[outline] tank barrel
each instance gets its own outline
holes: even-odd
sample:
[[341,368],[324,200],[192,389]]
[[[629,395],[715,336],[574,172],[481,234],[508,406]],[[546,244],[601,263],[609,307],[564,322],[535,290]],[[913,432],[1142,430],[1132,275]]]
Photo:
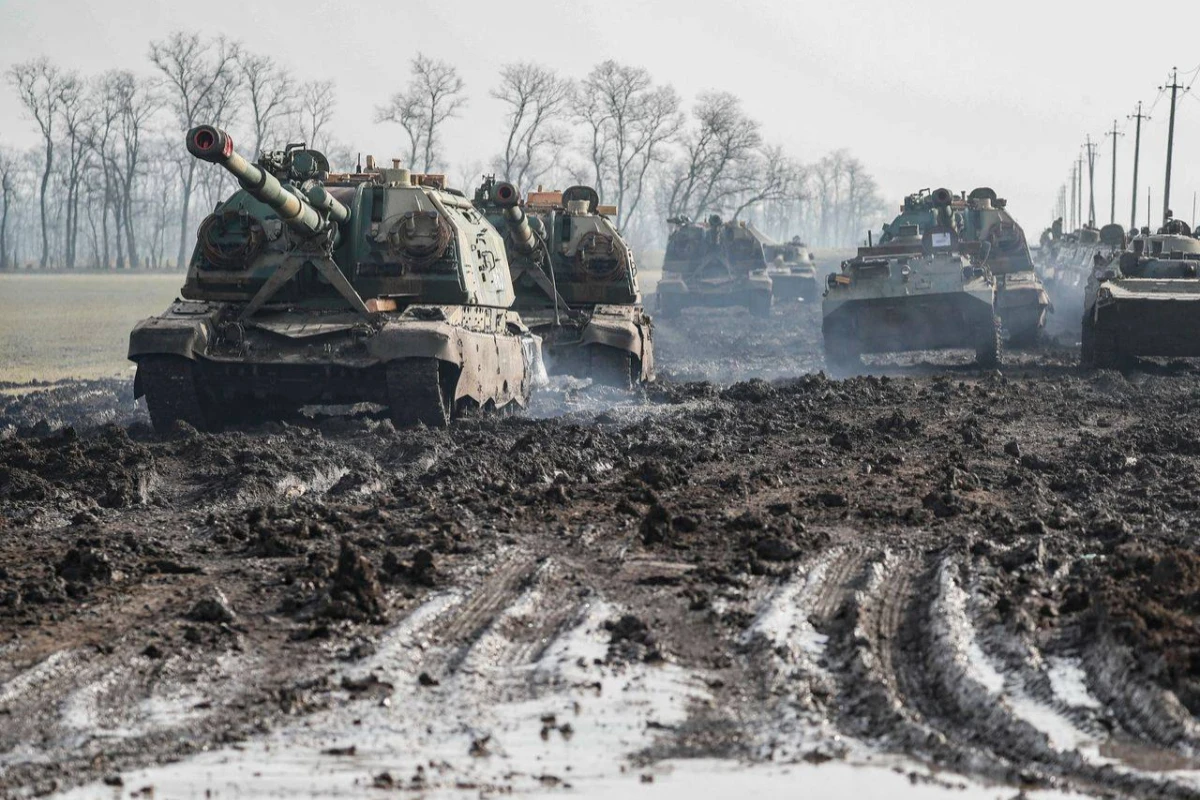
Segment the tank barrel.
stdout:
[[493,197],[496,204],[503,209],[504,217],[516,248],[520,252],[527,255],[533,252],[536,246],[536,238],[525,213],[519,205],[519,193],[515,186],[507,182],[500,182],[495,185]]
[[232,138],[224,131],[209,125],[201,125],[188,132],[186,142],[187,149],[196,158],[221,166],[237,178],[242,187],[254,197],[272,208],[286,224],[300,233],[311,236],[326,230],[327,223],[318,210],[322,211],[336,224],[349,219],[350,211],[321,187],[315,187],[307,197],[281,184],[279,180],[262,168],[249,162],[234,150]]

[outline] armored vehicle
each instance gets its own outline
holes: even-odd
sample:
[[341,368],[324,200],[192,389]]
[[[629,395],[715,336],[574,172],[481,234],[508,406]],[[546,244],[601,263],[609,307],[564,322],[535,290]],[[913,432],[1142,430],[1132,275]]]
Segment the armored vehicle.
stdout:
[[960,224],[950,191],[941,188],[928,196],[912,196],[927,205],[917,220],[899,218],[886,228],[879,244],[860,248],[856,257],[843,263],[840,272],[828,276],[823,302],[823,334],[827,362],[834,370],[851,370],[860,364],[861,354],[955,348],[972,348],[981,367],[999,363],[999,319],[996,312],[997,282],[987,265],[991,247],[990,243],[963,242],[959,237]]
[[502,237],[462,194],[445,188],[442,176],[414,175],[402,168],[376,169],[370,156],[365,170],[333,175],[323,154],[299,145],[263,154],[255,165],[238,155],[227,133],[205,124],[188,132],[185,146],[194,157],[228,169],[241,186],[201,223],[181,298],[162,314],[139,322],[130,335],[129,357],[137,363],[135,395],[144,396],[156,431],[165,433],[182,420],[202,430],[312,404],[386,404],[396,425],[445,426],[458,411],[473,405],[487,410],[525,405],[542,367],[539,341],[511,308],[514,296]]
[[1135,356],[1200,357],[1200,275],[1200,241],[1182,220],[1170,220],[1154,234],[1144,233],[1130,240],[1120,225],[1107,225],[1100,230],[1101,245],[1112,251],[1093,270],[1086,286],[1082,327],[1081,361],[1087,367],[1114,367],[1126,358]]
[[820,295],[820,288],[816,272],[814,257],[800,237],[796,236],[786,243],[764,242],[764,251],[767,262],[767,273],[772,281],[773,298],[779,301],[814,300]]
[[914,225],[920,230],[934,223],[941,202],[948,196],[949,224],[958,234],[963,253],[977,258],[985,242],[989,245],[988,266],[997,283],[997,309],[1011,346],[1018,347],[1034,344],[1043,329],[1051,303],[1041,279],[1036,272],[1024,232],[1008,212],[1007,203],[990,188],[982,187],[956,196],[943,188],[931,194],[925,190],[906,197],[900,213],[890,225],[886,224],[879,244],[886,244],[902,230],[911,231]]
[[963,217],[962,239],[977,243],[988,243],[990,247],[987,265],[997,280],[997,309],[1011,347],[1034,345],[1045,326],[1047,313],[1051,310],[1050,298],[1035,268],[1023,229],[1006,210],[1007,203],[990,188],[982,187],[967,194]]
[[663,265],[663,277],[657,288],[660,313],[667,318],[676,316],[686,307],[744,305],[755,315],[765,317],[771,313],[773,285],[769,276],[762,240],[745,222],[734,221],[724,222],[718,214],[712,214],[705,223],[697,223],[684,216],[667,219],[671,227]]
[[528,326],[542,338],[549,371],[591,378],[596,382],[625,388],[654,379],[652,323],[643,306],[633,252],[610,219],[616,209],[600,205],[597,191],[587,186],[574,186],[562,191],[532,191],[522,205],[517,187],[488,177],[475,193],[475,206],[497,225],[506,227],[505,243],[516,299],[515,306]]

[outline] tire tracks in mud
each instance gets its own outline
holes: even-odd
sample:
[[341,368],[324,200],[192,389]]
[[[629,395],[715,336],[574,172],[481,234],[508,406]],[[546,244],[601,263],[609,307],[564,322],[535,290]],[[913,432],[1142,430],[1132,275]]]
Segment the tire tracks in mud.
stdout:
[[[791,683],[785,702],[774,709],[775,720],[758,724],[776,738],[764,752],[771,758],[819,758],[852,756],[865,745],[920,759],[934,769],[944,768],[1010,785],[1163,798],[1197,797],[1200,787],[1188,779],[1145,770],[1100,755],[1107,731],[1095,713],[1056,695],[1041,653],[1028,638],[1017,641],[982,618],[986,609],[968,593],[973,575],[967,560],[949,548],[926,553],[858,546],[837,548],[800,566],[792,579],[768,598],[745,636],[765,639],[752,671],[772,692]],[[1121,651],[1101,641],[1090,644],[1083,659],[1088,688],[1114,715],[1119,731],[1142,747],[1190,747],[1191,741],[1175,698],[1139,684],[1118,672]],[[829,738],[824,721],[848,738],[840,752],[817,746]],[[1054,741],[1054,724],[1072,725],[1083,741]],[[786,749],[779,749],[779,731],[798,731]],[[1147,718],[1161,721],[1147,729]],[[1060,718],[1039,718],[1042,711]]]

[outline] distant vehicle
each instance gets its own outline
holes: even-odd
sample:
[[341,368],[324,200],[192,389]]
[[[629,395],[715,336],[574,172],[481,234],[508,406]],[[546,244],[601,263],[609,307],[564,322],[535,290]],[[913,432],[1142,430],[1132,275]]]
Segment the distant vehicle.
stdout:
[[1094,256],[1095,264],[1086,286],[1082,327],[1081,362],[1088,367],[1116,367],[1126,358],[1139,356],[1200,357],[1200,316],[1197,312],[1200,302],[1200,241],[1183,220],[1168,220],[1155,234],[1143,233],[1131,239],[1120,225],[1109,225],[1099,229],[1100,244],[1109,254]]
[[861,363],[861,354],[936,349],[966,348],[974,350],[977,364],[994,367],[1000,360],[1000,321],[997,311],[997,280],[988,266],[991,243],[965,242],[960,237],[961,224],[951,191],[939,189],[928,195],[910,195],[900,216],[886,228],[878,244],[860,248],[856,257],[843,263],[840,272],[829,275],[823,301],[823,333],[826,361],[833,370],[854,371]]
[[465,407],[496,409],[525,406],[542,368],[540,341],[511,309],[514,295],[502,237],[461,193],[446,188],[442,175],[415,175],[400,167],[376,168],[369,156],[365,170],[333,175],[325,155],[298,144],[263,154],[254,165],[237,154],[227,133],[205,124],[187,132],[186,147],[194,157],[223,167],[237,178],[241,186],[202,222],[181,297],[165,313],[139,322],[130,335],[129,357],[138,364],[134,394],[144,396],[156,431],[165,435],[179,420],[206,431],[239,421],[285,414],[305,404],[386,404],[396,425],[444,426]]
[[777,243],[764,240],[764,251],[767,262],[767,273],[772,281],[772,290],[774,299],[782,302],[799,300],[812,301],[820,297],[820,286],[817,275],[814,257],[800,237],[796,236],[786,243]]
[[601,205],[593,188],[577,185],[562,191],[532,191],[523,203],[515,186],[488,177],[475,193],[474,203],[497,227],[506,230],[505,242],[516,298],[514,306],[534,332],[541,336],[549,371],[591,378],[596,382],[625,388],[654,379],[653,324],[643,305],[633,251],[611,221],[616,209]]
[[695,306],[746,306],[753,315],[765,318],[771,314],[773,285],[768,273],[762,238],[743,221],[724,222],[718,214],[712,214],[705,223],[692,222],[686,215],[667,219],[671,227],[663,265],[663,277],[658,286],[659,314],[668,318],[678,316],[684,308]]

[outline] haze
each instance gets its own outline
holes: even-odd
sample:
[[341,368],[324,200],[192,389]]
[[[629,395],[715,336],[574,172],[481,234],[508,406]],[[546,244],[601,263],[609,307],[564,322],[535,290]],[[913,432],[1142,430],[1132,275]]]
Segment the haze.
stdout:
[[[1164,37],[1143,53],[1132,43],[1115,59],[1114,37],[1126,35],[1119,20],[1091,3],[913,4],[858,0],[822,3],[763,0],[740,7],[718,2],[653,2],[526,6],[522,11],[502,2],[414,3],[299,0],[288,3],[183,4],[154,0],[3,0],[0,4],[0,69],[43,54],[63,67],[91,75],[116,66],[149,75],[148,42],[180,29],[226,35],[294,67],[300,79],[333,78],[340,93],[333,135],[357,149],[384,157],[401,153],[399,128],[373,122],[374,110],[407,81],[409,59],[417,50],[456,64],[467,84],[469,105],[445,130],[446,157],[454,165],[490,160],[503,144],[502,107],[488,96],[498,64],[529,59],[579,78],[605,58],[648,68],[658,82],[672,83],[688,104],[704,89],[729,90],[741,97],[748,115],[762,122],[765,136],[805,162],[836,148],[848,148],[877,179],[889,207],[917,188],[946,183],[956,190],[991,184],[1004,196],[1032,236],[1050,221],[1060,189],[1087,133],[1100,143],[1096,172],[1097,221],[1108,222],[1111,140],[1103,135],[1115,120],[1127,135],[1118,140],[1118,221],[1128,222],[1133,127],[1126,117],[1141,99],[1149,109],[1173,65],[1189,85],[1197,57],[1190,37]],[[1200,128],[1200,98],[1189,92],[1179,100],[1173,203],[1178,216],[1188,218],[1200,174],[1192,148]],[[1153,218],[1160,212],[1168,103],[1163,99],[1144,128],[1139,224],[1145,224],[1145,186],[1154,187]],[[0,143],[17,147],[34,146],[39,140],[10,87],[0,90]]]

